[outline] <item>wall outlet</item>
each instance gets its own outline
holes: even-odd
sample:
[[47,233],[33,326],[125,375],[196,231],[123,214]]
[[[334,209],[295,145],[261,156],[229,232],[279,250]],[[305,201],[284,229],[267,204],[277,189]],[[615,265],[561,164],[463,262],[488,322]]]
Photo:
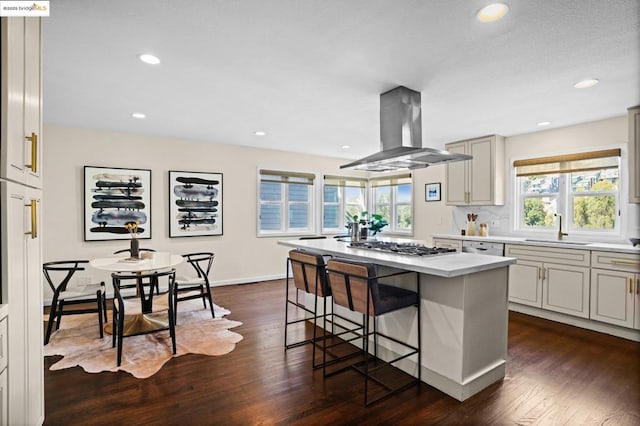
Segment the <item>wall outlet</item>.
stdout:
[[491,226],[494,227],[499,227],[500,225],[500,220],[496,219],[492,219],[490,223]]

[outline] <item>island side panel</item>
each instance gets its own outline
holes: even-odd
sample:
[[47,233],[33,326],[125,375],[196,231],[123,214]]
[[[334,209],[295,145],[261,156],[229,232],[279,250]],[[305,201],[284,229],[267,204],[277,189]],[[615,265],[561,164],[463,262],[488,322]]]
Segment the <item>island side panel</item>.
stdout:
[[464,400],[505,376],[507,349],[508,317],[508,267],[504,267],[465,276],[464,291],[464,319],[463,344],[464,348],[462,374],[463,393],[461,399]]
[[505,374],[508,314],[507,307],[508,268],[500,268],[492,270],[479,272],[459,277],[448,278],[421,274],[422,310],[422,340],[423,344],[422,375],[424,381],[458,400],[463,401],[491,384],[503,378]]

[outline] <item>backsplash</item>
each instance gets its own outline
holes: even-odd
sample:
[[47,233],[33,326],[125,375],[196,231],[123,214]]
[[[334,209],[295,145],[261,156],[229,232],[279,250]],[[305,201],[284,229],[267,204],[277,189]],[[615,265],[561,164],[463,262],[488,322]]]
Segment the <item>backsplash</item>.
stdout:
[[467,207],[453,207],[452,212],[453,219],[452,224],[453,228],[451,233],[460,234],[462,230],[467,230],[467,214],[478,214],[476,221],[476,226],[482,223],[487,223],[489,230],[489,235],[506,235],[510,232],[509,213],[508,207],[504,206],[471,206]]
[[[489,235],[512,236],[519,236],[525,233],[515,233],[512,229],[513,227],[510,207],[506,206],[484,206],[452,207],[452,227],[451,231],[453,234],[460,235],[462,229],[466,230],[467,224],[467,215],[473,213],[478,215],[476,222],[476,227],[483,223],[488,223]],[[587,239],[593,241],[629,243],[628,239],[631,237],[640,237],[640,204],[626,204],[626,231],[622,237],[598,239],[590,238],[586,237],[581,239]],[[555,238],[555,231],[551,231],[545,234],[545,238]],[[570,234],[569,239],[573,238]]]

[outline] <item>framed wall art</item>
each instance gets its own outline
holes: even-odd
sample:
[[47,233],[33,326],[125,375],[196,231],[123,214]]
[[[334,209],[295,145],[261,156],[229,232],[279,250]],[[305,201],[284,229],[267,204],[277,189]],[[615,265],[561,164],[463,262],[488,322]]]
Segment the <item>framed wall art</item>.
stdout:
[[137,228],[138,238],[151,239],[151,170],[115,168],[84,166],[84,241],[131,239],[130,232],[124,225],[138,222]]
[[169,171],[169,237],[204,236],[223,235],[223,173]]
[[441,183],[431,183],[425,184],[425,201],[429,202],[434,201],[441,201]]

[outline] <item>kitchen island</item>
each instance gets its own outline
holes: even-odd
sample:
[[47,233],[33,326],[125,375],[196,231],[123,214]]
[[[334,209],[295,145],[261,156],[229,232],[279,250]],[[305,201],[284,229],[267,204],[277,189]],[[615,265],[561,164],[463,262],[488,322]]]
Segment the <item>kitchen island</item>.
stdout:
[[[324,254],[370,262],[379,266],[381,273],[396,270],[414,271],[420,275],[422,352],[421,365],[423,381],[460,401],[464,400],[504,377],[507,351],[508,294],[508,266],[516,261],[512,258],[466,253],[454,253],[431,256],[411,256],[349,247],[349,243],[330,239],[315,240],[295,240],[279,241],[280,245],[310,250]],[[409,310],[401,310],[380,317],[379,327],[387,333],[401,339],[405,336],[415,336],[417,324],[417,315]],[[397,366],[410,374],[416,374],[416,364],[408,360]],[[387,347],[379,347],[379,355],[387,360],[396,353],[391,345]],[[411,289],[416,285],[404,279],[392,284]]]

